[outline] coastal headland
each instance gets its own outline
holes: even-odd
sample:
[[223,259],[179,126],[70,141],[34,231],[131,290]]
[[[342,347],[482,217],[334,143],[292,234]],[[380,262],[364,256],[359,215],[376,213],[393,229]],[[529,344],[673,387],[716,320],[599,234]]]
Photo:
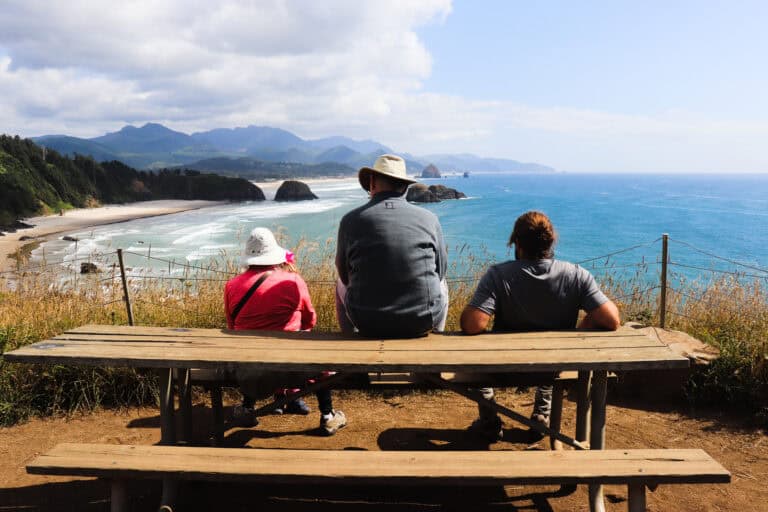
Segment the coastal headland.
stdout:
[[28,229],[21,229],[12,233],[6,233],[0,239],[0,271],[7,270],[13,267],[15,261],[9,257],[26,244],[44,242],[57,235],[90,227],[118,223],[141,218],[152,217],[177,213],[222,204],[223,202],[199,200],[156,200],[126,204],[110,205],[94,208],[84,208],[69,210],[63,215],[39,216],[25,219],[26,223],[35,226]]

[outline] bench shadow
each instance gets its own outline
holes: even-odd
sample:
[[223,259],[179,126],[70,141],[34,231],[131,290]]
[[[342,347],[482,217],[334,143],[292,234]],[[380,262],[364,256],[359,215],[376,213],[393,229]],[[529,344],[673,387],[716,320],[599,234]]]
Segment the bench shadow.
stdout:
[[[461,429],[407,428],[394,428],[383,431],[376,440],[380,450],[414,450],[418,451],[437,450],[456,451],[487,450],[491,444],[479,436]],[[529,444],[529,430],[516,428],[504,428],[502,441],[518,444]]]
[[608,406],[616,406],[640,411],[667,414],[676,414],[687,418],[711,422],[711,424],[700,428],[705,432],[724,432],[740,434],[749,434],[761,431],[766,426],[754,415],[746,415],[743,409],[734,408],[730,410],[727,405],[711,406],[703,406],[691,404],[684,399],[654,400],[625,393],[612,396],[609,392]]
[[[63,482],[54,482],[15,488],[0,488],[0,509],[4,512],[27,512],[31,510],[38,512],[106,512],[110,510],[110,487],[107,481],[96,479],[88,479]],[[159,502],[161,490],[161,483],[152,481],[129,482],[130,510],[151,510],[156,507]]]
[[[505,487],[452,487],[436,486],[320,485],[272,484],[266,485],[214,482],[181,482],[179,490],[177,509],[192,512],[200,512],[225,509],[229,512],[250,511],[262,509],[278,512],[316,512],[320,510],[333,510],[337,512],[414,512],[428,510],[485,511],[496,510],[547,512],[553,511],[546,499],[557,493],[532,493],[509,496]],[[0,489],[0,508],[5,512],[108,512],[110,508],[110,488],[107,480],[89,479]],[[129,511],[155,510],[160,501],[161,485],[158,480],[128,481]]]
[[247,447],[248,442],[253,439],[272,439],[287,436],[294,436],[298,435],[311,436],[322,436],[318,428],[289,431],[273,431],[261,430],[257,427],[239,429],[224,436],[222,447]]
[[198,483],[186,494],[184,510],[220,510],[223,504],[222,496],[226,496],[226,511],[252,511],[260,508],[276,512],[315,512],[319,510],[332,510],[336,512],[414,512],[427,510],[485,511],[495,510],[551,512],[552,508],[547,502],[545,493],[535,493],[509,497],[504,487],[475,487],[355,485],[334,484],[330,485],[303,485],[272,484],[268,486],[244,485],[232,483]]

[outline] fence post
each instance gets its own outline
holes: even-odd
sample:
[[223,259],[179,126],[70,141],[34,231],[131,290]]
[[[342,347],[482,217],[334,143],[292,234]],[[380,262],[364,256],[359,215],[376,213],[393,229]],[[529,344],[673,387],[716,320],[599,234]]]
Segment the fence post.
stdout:
[[668,251],[668,234],[664,233],[662,236],[662,250],[660,296],[660,308],[659,315],[661,328],[665,328],[666,310],[667,286],[667,273]]
[[133,327],[134,321],[127,283],[124,266],[122,249],[117,249],[118,258],[121,274],[121,278],[123,289],[123,296],[127,311],[128,320],[128,324]]

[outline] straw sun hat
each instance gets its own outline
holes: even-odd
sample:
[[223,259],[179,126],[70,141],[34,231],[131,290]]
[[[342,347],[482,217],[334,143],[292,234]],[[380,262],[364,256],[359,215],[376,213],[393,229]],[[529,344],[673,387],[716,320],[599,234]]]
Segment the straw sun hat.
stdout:
[[258,227],[252,230],[245,246],[242,259],[242,264],[246,266],[254,265],[258,266],[265,265],[277,265],[287,262],[289,251],[279,246],[272,232],[268,228]]
[[372,167],[363,167],[359,170],[358,177],[360,184],[364,190],[369,191],[370,180],[368,179],[369,173],[376,173],[405,182],[409,184],[416,183],[417,181],[407,176],[406,171],[406,165],[404,160],[398,156],[389,154],[385,154],[378,157]]

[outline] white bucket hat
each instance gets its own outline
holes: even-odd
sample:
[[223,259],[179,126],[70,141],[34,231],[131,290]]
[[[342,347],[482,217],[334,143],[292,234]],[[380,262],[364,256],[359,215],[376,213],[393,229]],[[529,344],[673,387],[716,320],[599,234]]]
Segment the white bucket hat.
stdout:
[[278,245],[272,232],[268,228],[258,227],[252,230],[245,246],[242,259],[242,264],[247,266],[254,265],[275,265],[287,262],[287,250]]
[[372,172],[378,173],[404,182],[410,184],[418,182],[406,175],[406,165],[404,160],[398,156],[389,154],[385,154],[378,157],[372,167],[363,167],[359,170],[358,177],[360,184],[364,190],[369,191],[370,182],[367,176]]

